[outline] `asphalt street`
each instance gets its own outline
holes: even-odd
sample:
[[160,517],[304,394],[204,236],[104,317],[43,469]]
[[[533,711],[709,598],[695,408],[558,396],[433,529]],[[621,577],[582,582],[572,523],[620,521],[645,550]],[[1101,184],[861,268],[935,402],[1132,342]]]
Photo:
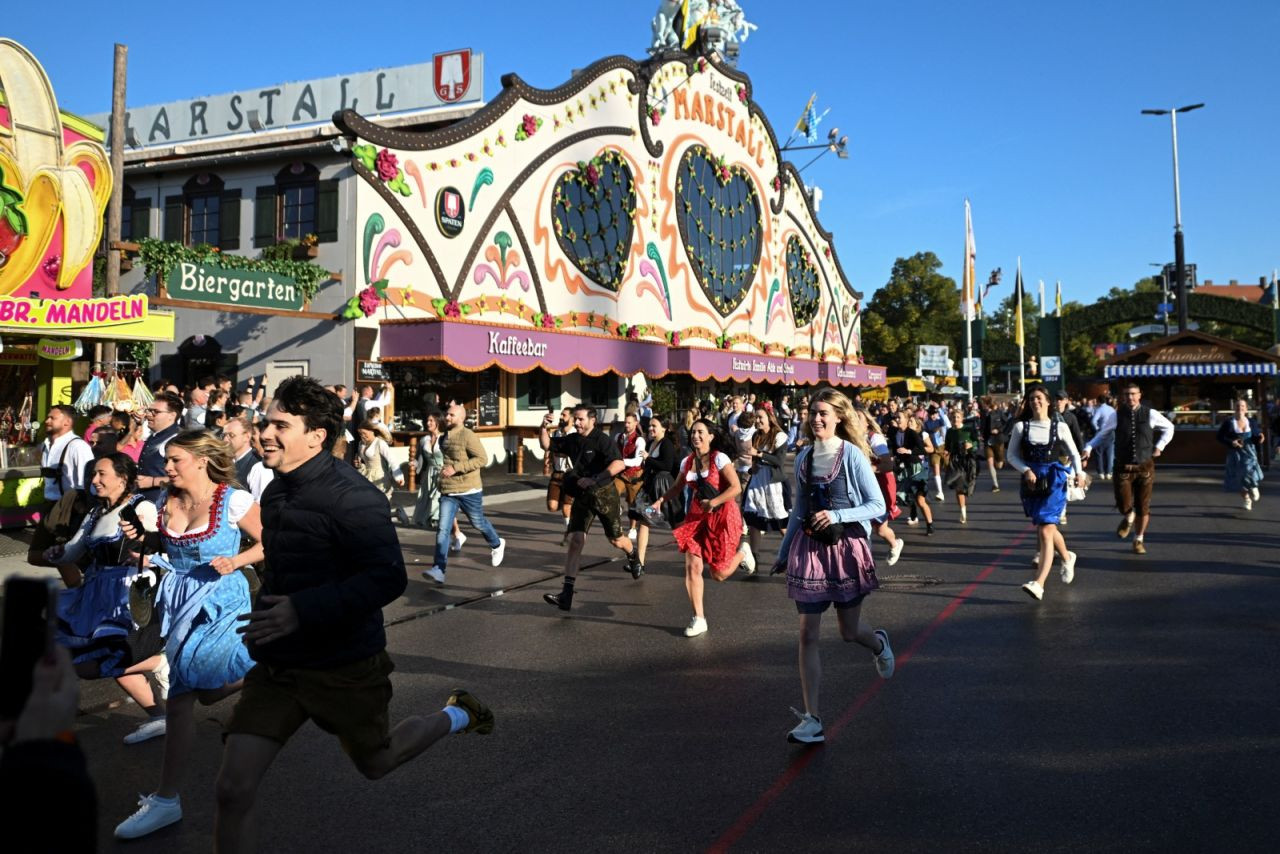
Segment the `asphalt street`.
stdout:
[[[1267,495],[1247,514],[1210,468],[1160,471],[1145,557],[1117,539],[1109,484],[1099,482],[1082,505],[1072,505],[1066,541],[1080,555],[1074,585],[1064,586],[1054,571],[1039,604],[1021,591],[1036,546],[1010,474],[998,496],[981,485],[963,527],[953,504],[936,507],[937,534],[896,523],[907,544],[901,563],[887,568],[883,543],[874,544],[883,588],[863,608],[871,623],[891,633],[898,670],[889,682],[878,679],[869,652],[841,642],[831,615],[824,625],[823,747],[801,747],[785,740],[801,701],[796,665],[797,616],[781,578],[738,576],[707,589],[708,635],[683,637],[690,614],[679,556],[666,533],[656,534],[644,579],[633,581],[597,530],[590,536],[573,612],[567,617],[541,600],[559,587],[561,522],[543,509],[539,493],[493,509],[492,519],[509,543],[505,564],[495,570],[478,535],[452,560],[443,589],[419,577],[430,562],[432,533],[402,533],[411,584],[405,596],[385,610],[390,652],[395,662],[393,718],[437,710],[455,685],[468,688],[496,710],[495,733],[451,737],[382,781],[367,782],[352,768],[335,739],[308,724],[282,752],[262,787],[259,810],[263,851],[947,851],[1273,851],[1279,834],[1273,803],[1280,786],[1278,643],[1280,639],[1280,498]],[[184,820],[141,841],[117,844],[110,831],[157,782],[162,742],[126,747],[120,742],[142,716],[109,682],[85,685],[79,735],[98,785],[102,850],[178,852],[210,850],[220,729],[235,699],[199,711],[200,728],[183,793]]]

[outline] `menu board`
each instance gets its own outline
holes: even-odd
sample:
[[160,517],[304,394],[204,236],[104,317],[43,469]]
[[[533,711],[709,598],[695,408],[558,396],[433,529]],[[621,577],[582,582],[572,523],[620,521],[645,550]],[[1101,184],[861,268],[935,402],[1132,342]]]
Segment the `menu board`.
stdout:
[[385,382],[390,379],[381,362],[360,360],[357,364],[357,380],[360,382]]
[[477,374],[477,424],[482,427],[495,427],[500,425],[500,406],[499,385],[500,377],[498,368],[494,367]]

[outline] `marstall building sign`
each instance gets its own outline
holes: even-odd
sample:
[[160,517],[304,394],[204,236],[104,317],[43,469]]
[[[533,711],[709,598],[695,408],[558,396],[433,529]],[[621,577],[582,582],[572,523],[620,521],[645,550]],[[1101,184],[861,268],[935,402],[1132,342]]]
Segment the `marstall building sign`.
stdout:
[[305,301],[302,293],[292,278],[261,271],[226,268],[213,261],[200,264],[181,262],[170,271],[166,281],[166,288],[168,297],[232,306],[247,306],[294,311],[302,309]]
[[[482,101],[483,55],[466,50],[437,55],[437,61],[307,81],[293,82],[127,110],[126,129],[131,129],[140,146],[165,145],[251,132],[251,110],[265,130],[328,122],[336,111],[351,109],[371,116]],[[89,121],[105,127],[109,125],[109,113],[87,117]],[[441,92],[456,97],[441,98]]]

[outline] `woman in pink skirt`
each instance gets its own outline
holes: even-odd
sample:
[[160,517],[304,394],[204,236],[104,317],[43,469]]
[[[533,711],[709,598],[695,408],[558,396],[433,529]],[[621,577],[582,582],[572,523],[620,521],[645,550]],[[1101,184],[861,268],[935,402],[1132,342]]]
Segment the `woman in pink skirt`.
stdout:
[[703,566],[709,567],[713,580],[724,581],[746,560],[754,567],[754,558],[738,548],[742,538],[743,521],[736,499],[742,489],[731,457],[724,451],[727,443],[710,420],[699,419],[690,430],[691,454],[683,460],[672,488],[651,505],[655,513],[665,501],[672,500],[687,486],[690,492],[688,509],[684,521],[672,531],[679,550],[685,555],[685,584],[694,615],[685,632],[686,637],[695,637],[708,631],[703,605]]
[[789,742],[815,743],[824,741],[822,721],[818,713],[821,665],[818,645],[822,614],[834,603],[842,640],[857,643],[872,651],[878,675],[887,680],[894,672],[894,657],[885,630],[872,630],[861,616],[861,601],[878,586],[869,542],[870,522],[886,515],[885,504],[873,470],[866,431],[856,425],[853,407],[844,395],[828,388],[813,395],[803,433],[811,444],[798,454],[795,465],[797,489],[792,515],[773,572],[786,572],[788,593],[800,613],[799,666],[805,711],[792,710],[801,721],[788,735]]

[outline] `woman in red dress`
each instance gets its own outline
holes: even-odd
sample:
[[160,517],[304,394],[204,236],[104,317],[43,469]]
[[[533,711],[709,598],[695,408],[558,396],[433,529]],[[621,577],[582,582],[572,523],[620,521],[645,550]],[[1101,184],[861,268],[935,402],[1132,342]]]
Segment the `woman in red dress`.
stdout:
[[673,487],[651,505],[656,513],[663,502],[674,498],[687,486],[690,491],[687,513],[683,522],[672,531],[679,550],[685,554],[685,584],[695,614],[685,632],[686,637],[695,637],[709,630],[703,607],[703,565],[710,567],[712,579],[725,581],[748,556],[738,548],[742,536],[743,520],[736,499],[742,489],[731,457],[722,450],[728,444],[711,421],[700,418],[690,430],[691,454],[683,461]]

